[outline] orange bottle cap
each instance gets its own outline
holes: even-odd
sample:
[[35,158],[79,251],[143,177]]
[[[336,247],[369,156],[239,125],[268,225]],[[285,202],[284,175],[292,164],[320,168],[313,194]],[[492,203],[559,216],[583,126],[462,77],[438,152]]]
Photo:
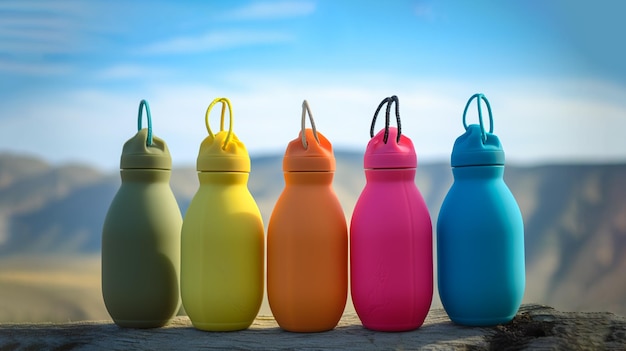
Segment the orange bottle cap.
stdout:
[[[307,101],[303,100],[302,111],[301,130],[298,137],[290,142],[287,147],[283,161],[283,171],[288,172],[330,172],[335,171],[336,163],[333,152],[332,146],[328,139],[321,134],[317,132],[313,118]],[[307,111],[311,122],[312,128],[305,128],[306,115]]]

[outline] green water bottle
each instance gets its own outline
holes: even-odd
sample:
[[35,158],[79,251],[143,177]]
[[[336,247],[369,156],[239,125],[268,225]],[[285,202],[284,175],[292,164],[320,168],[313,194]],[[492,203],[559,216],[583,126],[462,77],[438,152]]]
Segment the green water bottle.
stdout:
[[[139,107],[138,126],[138,133],[124,144],[121,159],[121,177],[122,183],[110,206],[103,226],[102,241],[102,293],[107,310],[116,324],[123,327],[146,328],[160,327],[168,323],[180,308],[179,278],[180,256],[180,235],[182,224],[182,216],[169,184],[172,163],[168,147],[162,139],[152,135],[151,118],[148,103],[142,100]],[[142,110],[145,105],[148,127],[142,129]]]

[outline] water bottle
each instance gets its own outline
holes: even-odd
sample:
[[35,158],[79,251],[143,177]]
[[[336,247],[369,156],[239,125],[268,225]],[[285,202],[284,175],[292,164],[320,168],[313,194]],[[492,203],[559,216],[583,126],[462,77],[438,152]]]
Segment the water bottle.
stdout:
[[[197,161],[199,189],[192,199],[184,218],[181,236],[181,290],[183,305],[194,327],[208,331],[228,331],[245,329],[251,325],[259,310],[262,301],[264,285],[264,229],[260,211],[247,186],[250,172],[250,158],[244,145],[233,132],[233,115],[230,101],[225,98],[217,98],[209,106],[204,117],[208,135],[201,144]],[[209,113],[216,103],[222,103],[220,131],[214,135],[209,124]],[[229,110],[229,129],[224,130],[225,107]]]
[[[417,160],[412,140],[401,134],[398,97],[394,96],[383,100],[375,112],[370,131],[370,139],[364,157],[366,184],[356,204],[351,221],[350,232],[351,292],[355,309],[365,328],[381,331],[404,331],[416,329],[422,325],[430,306],[433,292],[432,227],[430,216],[424,200],[415,184]],[[385,128],[374,136],[374,129],[377,115],[383,104],[387,104]],[[397,128],[389,127],[389,114],[391,106],[395,101]]]
[[[268,299],[273,315],[281,328],[294,332],[317,332],[333,329],[341,318],[346,303],[348,283],[348,241],[346,219],[339,201],[332,187],[332,182],[336,165],[331,143],[317,131],[306,99],[302,106],[302,127],[299,137],[289,143],[283,161],[285,187],[274,208],[269,222],[267,243],[268,247],[267,268]],[[312,128],[305,128],[305,117],[308,110]]]
[[[443,202],[437,224],[438,285],[441,301],[451,320],[459,324],[473,326],[489,326],[508,322],[514,317],[521,303],[525,286],[524,237],[522,215],[514,197],[503,180],[505,155],[498,137],[493,134],[493,120],[490,104],[483,94],[475,94],[469,100],[463,113],[464,134],[455,141],[451,157],[451,163],[454,182]],[[472,99],[477,99],[479,124],[466,125],[466,114]],[[482,118],[481,100],[485,101],[489,114],[490,129],[486,133]]]
[[[169,184],[172,163],[168,147],[162,139],[152,135],[151,117],[148,103],[143,99],[139,106],[138,133],[124,144],[121,159],[121,185],[110,206],[104,222],[102,234],[102,293],[107,310],[116,324],[123,327],[146,328],[159,327],[167,324],[180,308],[179,282],[181,213]],[[142,129],[142,110],[145,105],[148,127]]]

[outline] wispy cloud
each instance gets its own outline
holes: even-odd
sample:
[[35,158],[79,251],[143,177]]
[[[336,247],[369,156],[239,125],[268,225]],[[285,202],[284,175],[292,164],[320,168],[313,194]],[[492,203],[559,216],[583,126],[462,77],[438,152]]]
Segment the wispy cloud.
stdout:
[[433,10],[432,5],[424,3],[420,3],[415,6],[415,14],[418,18],[426,20],[431,21],[434,19],[434,14]]
[[69,73],[74,69],[70,65],[62,63],[44,63],[13,60],[6,60],[0,59],[0,73],[4,73],[31,76],[36,76],[51,75],[56,76]]
[[[326,74],[319,72],[269,72],[242,71],[226,77],[234,84],[227,86],[214,83],[191,85],[186,83],[158,82],[134,93],[108,91],[103,89],[58,91],[39,97],[37,105],[28,100],[10,100],[0,105],[0,148],[36,153],[56,162],[71,159],[94,163],[105,168],[116,167],[119,163],[120,146],[135,132],[136,108],[140,99],[145,98],[150,102],[155,134],[167,141],[175,163],[189,165],[195,162],[199,144],[207,134],[204,128],[204,111],[215,96],[227,96],[232,100],[235,116],[235,132],[253,155],[271,152],[282,153],[287,142],[297,137],[300,126],[301,101],[306,98],[311,105],[318,129],[339,149],[363,150],[369,139],[369,124],[377,104],[387,95],[399,95],[403,130],[414,142],[420,160],[435,160],[448,159],[455,139],[463,132],[462,113],[465,103],[476,87],[476,82],[461,80],[421,80],[363,74],[354,76]],[[494,114],[495,132],[503,143],[507,158],[510,162],[591,161],[624,161],[626,145],[622,134],[626,127],[626,102],[618,98],[626,93],[624,87],[586,80],[557,81],[541,78],[524,80],[518,76],[480,85],[490,101]],[[19,130],[30,130],[30,137],[25,139]],[[476,123],[475,108],[468,123]],[[219,118],[217,113],[211,116],[213,123]],[[382,128],[381,120],[376,129]]]
[[272,19],[296,17],[309,15],[315,11],[315,3],[311,1],[277,1],[273,2],[256,2],[243,7],[237,8],[223,14],[220,17],[227,20],[265,20]]
[[438,3],[432,0],[419,0],[414,6],[414,15],[420,20],[426,22],[441,22],[439,21],[447,22],[448,18],[445,10],[442,9],[441,3]]
[[76,0],[61,0],[57,1],[39,0],[5,0],[0,3],[0,10],[5,11],[32,12],[47,12],[58,13],[60,12],[72,14],[78,14],[83,13],[86,5],[84,1]]
[[199,36],[190,36],[174,38],[149,45],[139,49],[138,52],[142,54],[170,54],[193,53],[222,50],[245,46],[283,43],[295,40],[294,36],[288,33],[271,31],[258,31],[235,30],[231,31],[220,31],[208,32]]
[[67,73],[72,69],[68,63],[48,60],[50,55],[67,54],[73,54],[83,49],[81,45],[84,26],[82,16],[89,10],[85,4],[75,1],[2,1],[0,5],[0,72],[12,74],[37,75],[58,75]]
[[39,54],[58,53],[75,50],[82,26],[81,16],[87,9],[79,3],[63,1],[57,2],[29,1],[9,2],[0,2],[0,52],[6,55],[15,56],[22,54],[39,53]]
[[102,69],[94,74],[94,78],[105,80],[119,80],[140,78],[144,79],[148,77],[166,76],[173,72],[171,69],[156,67],[152,67],[131,63],[124,63],[115,65]]
[[[140,54],[172,54],[193,53],[231,49],[241,47],[285,43],[295,41],[295,36],[291,33],[280,31],[259,29],[255,30],[231,30],[221,29],[194,36],[184,36],[167,39],[150,44],[137,50]],[[256,20],[267,20],[305,16],[314,12],[316,5],[311,1],[277,1],[275,2],[255,2],[245,6],[236,8],[217,15],[216,18],[227,21]]]

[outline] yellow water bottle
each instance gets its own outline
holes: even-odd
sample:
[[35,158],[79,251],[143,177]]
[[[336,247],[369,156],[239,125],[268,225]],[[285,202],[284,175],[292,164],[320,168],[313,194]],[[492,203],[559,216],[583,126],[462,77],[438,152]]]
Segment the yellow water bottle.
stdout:
[[[260,211],[247,186],[250,170],[250,158],[244,145],[233,132],[232,104],[225,98],[217,98],[208,107],[205,118],[208,135],[201,144],[197,161],[197,168],[200,185],[188,208],[183,221],[181,237],[181,295],[184,307],[194,326],[199,329],[209,331],[229,331],[245,329],[250,326],[258,312],[262,301],[264,285],[264,230]],[[213,134],[208,119],[212,106],[222,102],[220,132]],[[224,125],[225,109],[229,107],[229,129],[225,130]]]

